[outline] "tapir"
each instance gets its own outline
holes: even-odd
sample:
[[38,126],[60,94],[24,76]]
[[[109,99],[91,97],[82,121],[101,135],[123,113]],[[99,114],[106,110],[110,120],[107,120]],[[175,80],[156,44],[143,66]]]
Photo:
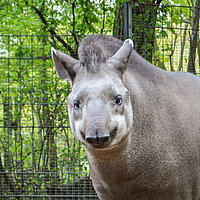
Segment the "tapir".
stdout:
[[71,129],[74,135],[84,146],[90,168],[91,179],[96,192],[100,200],[200,200],[200,79],[195,75],[184,72],[168,72],[151,64],[134,51],[132,40],[128,39],[123,42],[113,37],[104,35],[92,35],[82,39],[78,49],[79,60],[74,58],[53,48],[51,52],[56,71],[60,78],[70,82],[72,91],[68,97],[68,112]]

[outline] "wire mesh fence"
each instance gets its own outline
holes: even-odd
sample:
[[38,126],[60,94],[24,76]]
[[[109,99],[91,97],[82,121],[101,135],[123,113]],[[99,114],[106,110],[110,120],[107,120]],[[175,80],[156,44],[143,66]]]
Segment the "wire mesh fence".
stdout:
[[[52,36],[21,36],[1,36],[2,45],[0,61],[1,68],[0,81],[0,90],[1,94],[0,103],[0,148],[1,152],[0,163],[0,199],[58,199],[85,199],[83,198],[91,199],[96,197],[95,193],[88,175],[89,169],[84,152],[81,145],[75,139],[71,133],[69,126],[67,111],[67,96],[70,91],[69,85],[60,81],[55,72],[50,55],[50,49],[54,40]],[[64,39],[70,40],[71,36],[57,36]],[[70,45],[70,41],[66,44]]]
[[[0,42],[0,151],[0,199],[55,199],[98,199],[93,188],[89,175],[89,168],[84,151],[81,145],[74,137],[70,130],[67,111],[67,96],[70,92],[69,84],[60,80],[56,74],[50,55],[50,49],[52,46],[64,52],[68,52],[72,56],[77,57],[77,50],[78,44],[84,36],[58,35],[0,35]],[[190,38],[192,31],[190,20],[192,14],[190,7],[156,5],[136,3],[132,5],[132,16],[133,20],[132,29],[134,43],[136,51],[152,63],[166,70],[173,71],[178,70],[187,71],[189,54]],[[200,49],[198,45],[196,56],[195,68],[197,73],[199,72],[199,65]],[[122,35],[116,37],[123,39]]]
[[[187,6],[170,5],[145,3],[132,3],[132,22],[133,20],[132,28],[133,38],[135,46],[136,51],[150,62],[166,70],[171,71],[188,71],[188,67],[192,64],[189,59],[189,55],[193,49],[195,50],[194,55],[194,67],[190,72],[194,73],[199,74],[199,59],[200,55],[199,42],[199,38],[196,43],[197,45],[197,49],[190,46],[193,36],[199,32],[199,27],[198,29],[194,29],[192,22],[194,19],[193,10],[194,8]],[[200,8],[196,8],[199,12],[200,12]]]

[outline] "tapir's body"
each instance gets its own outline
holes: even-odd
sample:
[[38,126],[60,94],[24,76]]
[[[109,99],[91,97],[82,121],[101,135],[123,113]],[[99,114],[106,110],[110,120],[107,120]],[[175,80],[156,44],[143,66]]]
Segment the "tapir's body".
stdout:
[[[73,60],[59,51],[53,50],[53,56],[57,71],[61,78],[66,79],[63,74],[66,70],[66,77],[70,80],[72,87],[72,92],[69,98],[69,112],[71,127],[74,134],[81,141],[85,147],[87,156],[91,171],[91,175],[94,187],[98,195],[101,200],[200,200],[200,79],[193,75],[188,73],[178,72],[167,72],[152,65],[142,58],[134,51],[129,50],[131,45],[130,41],[124,43],[111,37],[103,36],[90,36],[81,43],[79,49],[79,55],[80,61]],[[73,66],[73,72],[68,69],[69,65]],[[64,71],[60,70],[64,66]]]

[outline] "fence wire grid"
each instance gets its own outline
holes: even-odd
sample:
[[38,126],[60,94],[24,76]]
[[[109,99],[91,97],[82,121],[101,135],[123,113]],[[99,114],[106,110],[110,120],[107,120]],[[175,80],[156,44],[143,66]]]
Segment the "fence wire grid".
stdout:
[[[78,40],[75,41],[73,36],[69,35],[0,35],[0,136],[0,199],[4,200],[45,199],[76,199],[98,199],[91,182],[89,175],[89,168],[84,151],[81,145],[74,137],[70,130],[67,111],[67,96],[70,92],[70,87],[68,83],[61,81],[56,74],[50,54],[50,49],[52,46],[77,58],[77,50],[78,44],[84,36],[76,36]],[[190,7],[156,5],[148,4],[141,4],[137,3],[132,5],[132,16],[133,20],[132,29],[132,35],[136,51],[144,57],[150,62],[168,71],[187,71],[190,41],[190,37],[193,31],[189,22],[189,17],[192,15]],[[196,56],[195,66],[196,74],[199,74],[199,69],[200,45],[198,45]],[[123,39],[123,35],[119,35],[115,37]],[[61,38],[63,42],[59,42]]]

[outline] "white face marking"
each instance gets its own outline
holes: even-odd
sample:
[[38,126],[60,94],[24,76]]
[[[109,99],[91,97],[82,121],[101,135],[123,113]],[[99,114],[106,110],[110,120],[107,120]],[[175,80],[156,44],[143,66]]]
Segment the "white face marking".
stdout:
[[117,121],[118,127],[118,133],[113,141],[112,140],[111,146],[115,145],[117,144],[127,136],[131,130],[133,123],[133,119],[132,106],[131,101],[129,96],[128,99],[125,103],[124,101],[124,113],[121,115],[119,115],[113,116],[113,120]]
[[[102,78],[91,80],[82,80],[81,84],[79,84],[75,87],[70,96],[70,109],[69,114],[71,127],[75,127],[72,129],[77,139],[87,146],[87,142],[82,138],[81,132],[85,132],[85,130],[89,130],[88,125],[94,122],[92,121],[88,123],[89,117],[87,107],[88,99],[93,99],[98,101],[102,101],[105,106],[102,107],[102,112],[100,116],[105,114],[105,119],[100,123],[97,118],[97,124],[99,123],[102,130],[109,134],[117,127],[117,133],[114,138],[110,138],[110,142],[106,148],[116,145],[128,135],[132,126],[133,116],[131,103],[129,95],[128,97],[128,92],[120,80],[112,79],[109,76],[109,80],[106,75]],[[76,98],[80,99],[81,103],[80,103],[82,107],[80,113],[77,115],[73,108],[73,102]],[[115,97],[119,95],[119,93],[122,97],[122,105],[118,106],[113,104]],[[99,113],[93,113],[98,117]],[[104,109],[107,112],[103,112]]]

